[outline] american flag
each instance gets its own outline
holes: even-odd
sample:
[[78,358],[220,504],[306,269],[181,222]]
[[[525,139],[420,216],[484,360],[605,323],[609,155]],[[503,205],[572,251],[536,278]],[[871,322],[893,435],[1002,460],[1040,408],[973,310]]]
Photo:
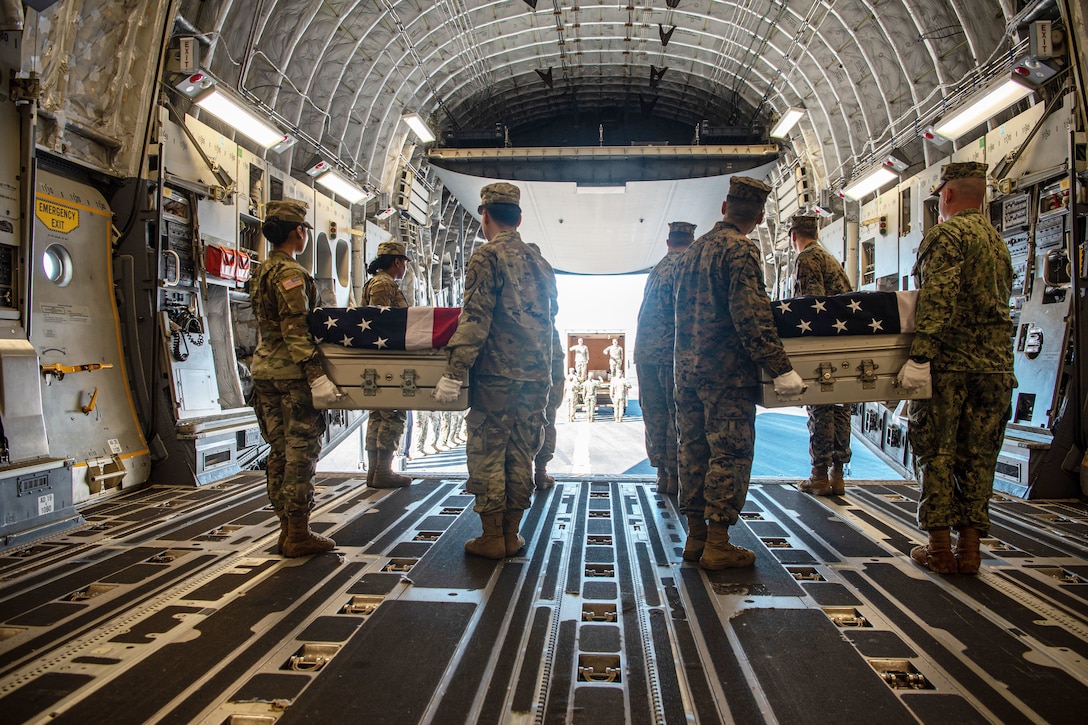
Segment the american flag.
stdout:
[[447,344],[456,329],[460,308],[428,307],[421,306],[405,307],[362,306],[353,308],[316,308],[308,315],[308,326],[317,343],[336,344],[355,349],[374,350],[424,350],[443,347]]
[[781,338],[816,336],[895,334],[914,332],[917,291],[896,292],[856,292],[827,296],[805,296],[771,302],[776,327]]

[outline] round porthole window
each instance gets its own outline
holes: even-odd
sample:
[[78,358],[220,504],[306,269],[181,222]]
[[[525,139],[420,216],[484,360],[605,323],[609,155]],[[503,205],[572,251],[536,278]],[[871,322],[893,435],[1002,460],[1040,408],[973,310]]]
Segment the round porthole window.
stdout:
[[72,279],[72,261],[70,255],[64,246],[54,243],[45,249],[42,259],[42,265],[45,277],[59,286],[66,286]]

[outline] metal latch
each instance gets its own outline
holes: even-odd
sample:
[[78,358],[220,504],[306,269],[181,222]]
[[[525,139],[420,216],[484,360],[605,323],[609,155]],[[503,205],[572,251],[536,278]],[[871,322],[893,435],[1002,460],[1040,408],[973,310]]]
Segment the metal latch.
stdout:
[[319,670],[325,666],[339,650],[339,645],[307,643],[303,645],[300,651],[289,658],[289,669],[296,671],[314,671]]
[[402,392],[402,396],[407,397],[415,397],[417,389],[416,380],[416,371],[413,369],[405,369],[402,374],[403,381],[401,386]]
[[817,381],[821,386],[821,390],[826,392],[833,391],[835,380],[833,374],[837,369],[828,362],[821,362],[817,369]]
[[579,681],[617,683],[622,682],[622,664],[618,655],[586,655],[579,655],[578,670]]
[[363,373],[362,380],[362,387],[364,396],[375,396],[378,394],[377,371],[376,369],[366,368]]
[[861,371],[859,378],[862,383],[863,389],[872,389],[876,387],[877,378],[876,371],[879,367],[873,360],[869,359],[860,361],[859,368]]

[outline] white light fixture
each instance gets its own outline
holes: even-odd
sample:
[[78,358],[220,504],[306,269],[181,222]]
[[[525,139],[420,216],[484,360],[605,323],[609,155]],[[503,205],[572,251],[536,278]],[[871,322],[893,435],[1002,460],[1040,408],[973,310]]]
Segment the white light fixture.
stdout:
[[932,133],[949,140],[954,140],[985,122],[994,116],[1032,93],[1033,89],[1010,77],[1006,77],[979,93],[967,104],[948,115],[933,126]]
[[213,86],[209,91],[196,98],[195,103],[202,108],[265,148],[271,148],[284,142],[286,135],[269,122],[262,119],[239,102]]
[[307,170],[307,174],[313,177],[316,182],[351,204],[365,202],[374,197],[374,194],[360,187],[332,168],[331,164],[324,161],[319,161]]
[[422,143],[431,143],[437,139],[434,134],[420,116],[415,113],[403,115],[403,119],[408,126]]
[[857,200],[875,191],[889,182],[898,178],[897,174],[882,165],[874,168],[858,177],[842,190],[842,195],[853,200]]
[[778,121],[768,134],[773,138],[784,138],[805,113],[803,109],[790,107],[780,117]]
[[375,215],[375,219],[380,220],[384,220],[392,216],[396,213],[396,209],[391,206],[379,212]]

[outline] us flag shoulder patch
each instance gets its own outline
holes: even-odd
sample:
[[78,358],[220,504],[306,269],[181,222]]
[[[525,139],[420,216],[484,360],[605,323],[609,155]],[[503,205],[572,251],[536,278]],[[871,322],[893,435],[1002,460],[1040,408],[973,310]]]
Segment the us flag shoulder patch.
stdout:
[[288,291],[303,285],[303,280],[299,277],[292,277],[282,281],[281,284],[284,289]]

